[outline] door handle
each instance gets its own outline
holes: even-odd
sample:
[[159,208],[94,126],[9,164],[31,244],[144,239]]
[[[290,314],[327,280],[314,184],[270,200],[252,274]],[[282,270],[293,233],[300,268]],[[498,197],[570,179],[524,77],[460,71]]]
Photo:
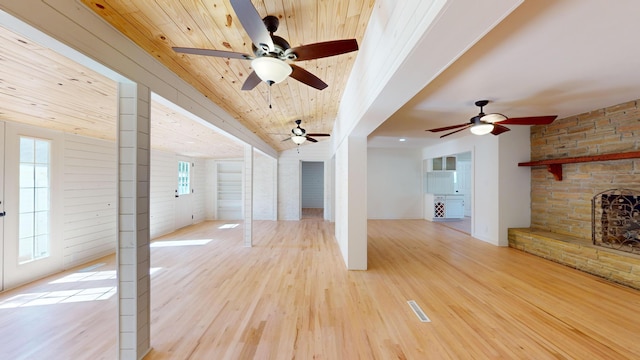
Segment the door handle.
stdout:
[[1,212],[0,213],[0,217],[4,217],[6,214],[7,213],[3,211]]

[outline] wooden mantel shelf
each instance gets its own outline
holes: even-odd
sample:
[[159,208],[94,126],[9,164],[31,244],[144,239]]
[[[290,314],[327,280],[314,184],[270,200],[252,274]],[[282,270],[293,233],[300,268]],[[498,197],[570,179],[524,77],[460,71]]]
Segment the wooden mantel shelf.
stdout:
[[640,151],[635,151],[633,152],[618,153],[588,156],[553,159],[548,159],[536,161],[518,163],[518,166],[547,166],[547,169],[554,177],[558,181],[562,180],[562,164],[589,162],[604,161],[627,159],[640,158]]

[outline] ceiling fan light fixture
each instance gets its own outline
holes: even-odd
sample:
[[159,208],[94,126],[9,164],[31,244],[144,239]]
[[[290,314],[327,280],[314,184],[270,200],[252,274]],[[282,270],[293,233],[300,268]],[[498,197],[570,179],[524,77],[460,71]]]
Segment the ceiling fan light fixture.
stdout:
[[481,124],[476,124],[471,127],[470,130],[472,134],[477,135],[484,135],[489,133],[494,130],[494,125],[490,123],[479,123]]
[[254,70],[260,79],[270,84],[279,83],[286,79],[292,72],[291,66],[284,61],[270,57],[258,57],[251,61],[251,65]]
[[300,145],[306,141],[306,137],[304,136],[292,136],[291,139],[295,144]]
[[481,121],[489,123],[493,123],[501,121],[507,120],[507,117],[505,115],[498,113],[492,113],[484,115],[480,119]]

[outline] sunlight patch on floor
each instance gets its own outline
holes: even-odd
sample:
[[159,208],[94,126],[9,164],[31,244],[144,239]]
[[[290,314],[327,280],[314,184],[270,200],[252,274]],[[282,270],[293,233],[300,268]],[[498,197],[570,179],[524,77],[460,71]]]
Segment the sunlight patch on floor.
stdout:
[[95,271],[79,272],[73,273],[58,279],[49,282],[49,284],[56,284],[78,282],[92,281],[109,280],[115,280],[117,277],[115,270],[108,270],[104,271]]
[[20,294],[0,302],[0,309],[8,309],[22,307],[42,306],[66,303],[71,303],[106,300],[116,294],[116,286],[102,287],[81,289],[56,291],[36,293],[32,293]]
[[152,242],[150,245],[151,248],[164,247],[191,246],[200,246],[208,244],[213,239],[202,239],[200,240],[174,240],[160,241]]

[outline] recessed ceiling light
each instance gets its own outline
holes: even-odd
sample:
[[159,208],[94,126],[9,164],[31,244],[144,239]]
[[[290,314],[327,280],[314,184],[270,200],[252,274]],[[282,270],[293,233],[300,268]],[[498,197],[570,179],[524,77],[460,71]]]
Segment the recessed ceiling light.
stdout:
[[406,142],[407,139],[405,138],[400,138],[399,141],[402,142]]

